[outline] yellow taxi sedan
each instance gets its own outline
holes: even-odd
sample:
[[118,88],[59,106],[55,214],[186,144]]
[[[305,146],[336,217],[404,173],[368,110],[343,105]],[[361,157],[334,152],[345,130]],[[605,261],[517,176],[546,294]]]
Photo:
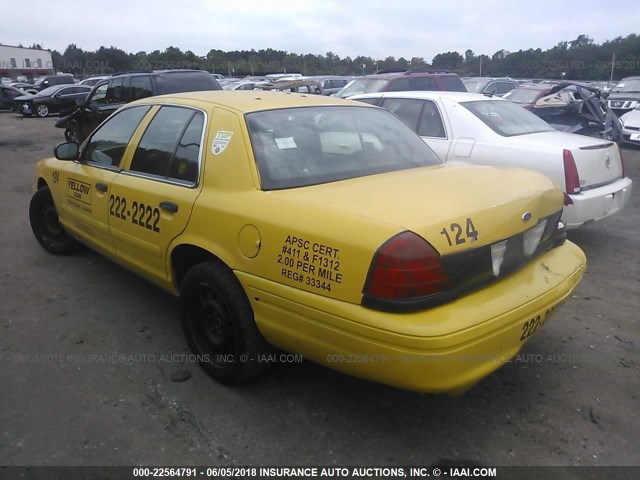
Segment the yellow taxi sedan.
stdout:
[[556,306],[569,296],[582,277],[586,263],[583,252],[567,240],[560,220],[564,196],[547,177],[526,170],[458,165],[443,166],[430,149],[396,117],[382,109],[340,99],[271,92],[222,92],[216,91],[153,97],[129,104],[107,119],[81,146],[69,142],[56,147],[55,158],[39,161],[29,215],[35,237],[48,252],[67,255],[84,243],[180,297],[183,330],[202,367],[217,380],[232,383],[247,379],[267,367],[273,346],[352,375],[415,391],[448,392],[464,390],[509,360],[540,329]]

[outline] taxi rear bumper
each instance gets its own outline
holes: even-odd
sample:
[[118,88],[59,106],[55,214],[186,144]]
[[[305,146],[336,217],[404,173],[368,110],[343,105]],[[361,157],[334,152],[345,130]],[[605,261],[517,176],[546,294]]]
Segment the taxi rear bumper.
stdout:
[[571,294],[583,276],[587,261],[581,249],[569,241],[561,246],[544,253],[522,268],[501,280],[449,303],[417,312],[400,314],[379,311],[303,291],[241,272],[236,272],[251,302],[258,327],[269,342],[285,350],[303,355],[307,359],[351,375],[410,390],[435,393],[463,391],[514,357],[520,349],[545,323],[555,308]]

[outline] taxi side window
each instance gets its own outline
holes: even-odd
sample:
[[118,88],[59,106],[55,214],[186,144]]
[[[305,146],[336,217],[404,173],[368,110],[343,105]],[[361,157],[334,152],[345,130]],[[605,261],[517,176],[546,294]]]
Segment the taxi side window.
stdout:
[[190,184],[196,184],[198,173],[198,163],[204,120],[204,115],[200,112],[181,107],[171,107],[165,106],[160,109],[147,128],[136,150],[130,166],[130,171],[147,174],[160,179],[173,180]]
[[126,109],[110,117],[92,136],[89,140],[81,155],[82,161],[93,163],[108,167],[118,167],[125,150],[135,130],[142,119],[149,110],[151,106],[140,106]]

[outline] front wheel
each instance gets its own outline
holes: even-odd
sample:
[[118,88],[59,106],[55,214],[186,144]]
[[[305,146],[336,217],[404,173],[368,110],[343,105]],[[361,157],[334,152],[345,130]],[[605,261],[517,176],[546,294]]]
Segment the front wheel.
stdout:
[[29,217],[32,230],[37,240],[42,246],[46,250],[51,253],[61,255],[73,253],[79,249],[81,245],[76,239],[69,235],[60,223],[57,211],[48,187],[44,187],[35,192],[31,200],[29,208]]
[[36,109],[36,113],[39,117],[43,118],[48,116],[49,114],[49,110],[47,105],[41,104],[39,105],[38,105]]
[[188,342],[192,350],[198,357],[198,361],[204,370],[215,379],[224,383],[239,383],[261,372],[268,365],[258,357],[270,348],[258,330],[250,303],[238,280],[228,268],[219,262],[212,261],[199,264],[191,268],[186,274],[182,284],[180,297],[182,326]]

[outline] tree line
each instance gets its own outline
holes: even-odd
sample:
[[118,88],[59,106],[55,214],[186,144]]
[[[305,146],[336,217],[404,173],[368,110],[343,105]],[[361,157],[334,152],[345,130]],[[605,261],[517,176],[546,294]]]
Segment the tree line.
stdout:
[[51,54],[56,71],[70,72],[79,77],[138,70],[185,68],[201,69],[229,76],[263,75],[269,73],[300,73],[304,75],[362,75],[384,70],[445,69],[463,76],[509,76],[515,78],[532,78],[590,80],[608,80],[613,70],[614,79],[640,74],[640,36],[633,34],[596,44],[588,35],[583,34],[571,41],[563,41],[546,51],[539,48],[510,52],[502,49],[492,55],[478,54],[469,49],[462,54],[455,52],[438,53],[429,63],[423,57],[415,56],[410,59],[389,57],[378,59],[362,56],[342,58],[331,51],[324,55],[302,54],[272,49],[224,51],[212,48],[205,56],[199,56],[190,50],[184,51],[177,47],[170,46],[163,51],[128,53],[116,47],[101,47],[95,51],[86,51],[74,44],[70,44],[62,54],[55,50]]

